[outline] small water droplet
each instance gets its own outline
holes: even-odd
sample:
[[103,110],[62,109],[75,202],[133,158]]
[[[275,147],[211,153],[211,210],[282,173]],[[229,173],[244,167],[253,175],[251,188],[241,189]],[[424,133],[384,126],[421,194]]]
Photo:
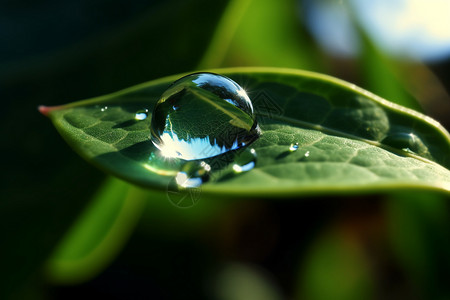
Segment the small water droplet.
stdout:
[[103,112],[107,110],[108,108],[108,106],[105,106],[101,108],[102,113]]
[[298,142],[296,143],[294,143],[290,145],[289,150],[289,151],[293,152],[298,150],[299,146]]
[[240,173],[249,171],[255,167],[256,165],[256,152],[253,148],[251,149],[247,149],[238,154],[235,158],[235,161],[232,168],[236,173]]
[[310,153],[310,151],[307,151],[304,155],[305,157],[309,157]]
[[413,154],[415,153],[409,148],[404,148],[402,150],[405,152],[407,152]]
[[138,110],[135,115],[135,119],[140,121],[141,120],[145,120],[148,116],[148,109],[143,109],[145,110]]
[[226,77],[211,73],[196,73],[184,77],[176,81],[165,91],[156,105],[152,115],[151,128],[151,140],[156,147],[161,150],[162,155],[166,157],[174,157],[186,160],[196,160],[210,158],[232,150],[236,150],[249,144],[259,137],[260,131],[255,118],[252,104],[245,91],[234,81]]
[[180,187],[185,188],[193,188],[198,187],[209,179],[209,173],[211,169],[210,165],[209,165],[203,161],[199,162],[197,161],[193,161],[185,164],[177,174],[175,178],[176,182]]

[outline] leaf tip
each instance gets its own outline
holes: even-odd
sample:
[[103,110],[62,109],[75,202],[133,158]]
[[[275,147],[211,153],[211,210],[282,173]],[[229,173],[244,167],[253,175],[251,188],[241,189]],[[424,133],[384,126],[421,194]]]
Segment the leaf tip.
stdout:
[[62,107],[60,106],[51,106],[39,105],[38,108],[39,112],[45,116],[48,117],[49,113],[54,110],[60,109]]

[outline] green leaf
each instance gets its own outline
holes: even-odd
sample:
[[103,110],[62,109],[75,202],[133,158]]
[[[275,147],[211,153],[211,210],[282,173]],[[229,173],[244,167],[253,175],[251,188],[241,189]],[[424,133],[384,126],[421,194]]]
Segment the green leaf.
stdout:
[[53,282],[61,284],[76,284],[86,281],[99,274],[117,255],[133,230],[145,205],[140,194],[130,185],[114,178],[109,178],[100,189],[84,212],[58,245],[46,265],[47,277]]
[[314,242],[305,259],[299,277],[297,287],[297,299],[373,299],[375,290],[374,277],[370,269],[370,263],[361,246],[356,241],[337,230],[331,230],[323,234]]
[[402,268],[404,275],[408,280],[410,286],[414,286],[414,290],[418,298],[427,299],[449,298],[448,280],[450,273],[450,259],[447,255],[450,251],[450,221],[448,217],[448,198],[436,193],[414,191],[416,192],[392,193],[386,202],[386,217],[390,242],[397,261]]
[[[258,156],[256,167],[248,172],[236,175],[229,166],[211,175],[211,180],[202,186],[203,192],[212,193],[272,196],[361,192],[413,188],[450,191],[450,137],[447,131],[434,120],[417,112],[392,103],[346,82],[324,75],[299,70],[266,68],[236,68],[211,70],[232,78],[247,90],[252,100],[263,135],[252,144]],[[42,112],[47,113],[60,133],[81,156],[107,172],[142,186],[165,189],[173,177],[174,171],[161,170],[162,158],[148,159],[157,150],[149,140],[150,117],[143,121],[136,121],[134,117],[137,110],[146,109],[151,112],[160,95],[181,74],[156,80],[109,95],[53,108],[41,108]],[[299,143],[299,149],[293,153],[288,150],[291,143]]]
[[[323,60],[319,59],[318,52],[302,26],[297,11],[299,5],[297,1],[280,1],[276,2],[269,0],[232,0],[229,4],[220,21],[210,45],[200,64],[200,68],[213,68],[238,65],[290,67],[319,70],[323,69]],[[272,55],[275,53],[283,53],[283,55]],[[264,34],[255,34],[255,32],[264,32]]]

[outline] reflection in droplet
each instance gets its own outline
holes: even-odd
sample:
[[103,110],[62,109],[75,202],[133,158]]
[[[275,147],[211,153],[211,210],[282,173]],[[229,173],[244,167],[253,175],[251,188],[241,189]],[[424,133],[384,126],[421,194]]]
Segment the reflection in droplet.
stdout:
[[236,156],[235,159],[233,166],[233,170],[237,173],[240,173],[249,171],[255,167],[256,165],[256,152],[253,148],[251,149],[247,149]]
[[180,169],[181,165],[180,161],[176,160],[169,160],[165,159],[160,155],[159,154],[159,150],[157,153],[153,152],[149,155],[148,160],[143,166],[148,170],[154,173],[164,176],[175,176]]
[[102,113],[103,112],[107,110],[108,108],[108,106],[105,106],[101,108]]
[[299,146],[298,142],[296,143],[294,143],[290,145],[289,150],[289,151],[293,152],[298,150]]
[[305,157],[309,157],[310,153],[310,151],[307,151],[304,155]]
[[156,155],[153,151],[149,156],[148,160],[150,161],[148,162],[151,162],[155,160],[156,159]]
[[151,138],[153,143],[161,152],[163,156],[179,158],[185,160],[194,160],[210,158],[242,147],[251,143],[259,137],[260,131],[253,113],[253,106],[245,91],[234,81],[226,77],[210,73],[196,73],[184,77],[176,81],[165,91],[156,105],[152,116],[151,129]]
[[209,179],[209,172],[211,171],[211,167],[206,163],[202,161],[200,162],[196,162],[192,161],[185,164],[177,174],[175,178],[176,182],[180,187],[185,188],[191,188],[198,187]]
[[135,119],[140,121],[141,120],[145,120],[148,116],[148,109],[144,109],[146,110],[138,110],[135,115]]

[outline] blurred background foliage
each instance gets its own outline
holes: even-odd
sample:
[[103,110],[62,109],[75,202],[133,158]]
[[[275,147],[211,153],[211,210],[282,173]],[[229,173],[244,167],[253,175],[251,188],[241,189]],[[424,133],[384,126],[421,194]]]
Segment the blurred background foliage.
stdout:
[[49,120],[38,114],[36,107],[41,104],[54,105],[97,96],[166,75],[206,68],[241,66],[273,66],[305,69],[329,74],[354,83],[394,102],[425,112],[449,128],[450,4],[445,0],[422,1],[290,0],[218,0],[158,0],[0,1],[0,83],[3,168],[0,207],[0,299],[76,299],[87,296],[116,299],[450,299],[450,229],[448,196],[434,193],[402,193],[344,197],[316,197],[278,201],[265,199],[245,200],[202,197],[196,206],[181,210],[170,203],[164,191],[146,191],[104,175],[75,155],[58,135]]

